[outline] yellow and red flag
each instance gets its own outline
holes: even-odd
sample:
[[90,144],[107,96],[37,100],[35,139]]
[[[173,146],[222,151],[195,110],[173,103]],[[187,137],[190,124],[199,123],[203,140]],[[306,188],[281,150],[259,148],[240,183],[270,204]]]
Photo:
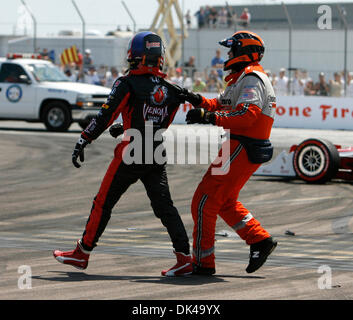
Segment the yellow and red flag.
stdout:
[[79,63],[79,59],[76,46],[74,44],[72,47],[64,49],[65,50],[61,53],[60,58],[61,64],[66,65],[73,62],[75,63]]

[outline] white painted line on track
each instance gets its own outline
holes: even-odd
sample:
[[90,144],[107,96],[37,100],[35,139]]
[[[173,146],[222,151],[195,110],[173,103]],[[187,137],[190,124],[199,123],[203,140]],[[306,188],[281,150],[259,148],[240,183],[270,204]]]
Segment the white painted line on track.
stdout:
[[328,196],[326,197],[313,197],[309,198],[291,199],[281,199],[271,200],[251,201],[247,201],[247,204],[269,204],[288,203],[295,203],[310,202],[314,202],[326,200],[338,200],[347,199],[344,197],[332,196]]

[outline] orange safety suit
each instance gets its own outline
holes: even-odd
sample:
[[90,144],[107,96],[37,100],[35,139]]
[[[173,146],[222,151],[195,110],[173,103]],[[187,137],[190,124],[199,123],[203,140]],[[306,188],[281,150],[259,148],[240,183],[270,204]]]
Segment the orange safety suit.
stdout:
[[[249,245],[271,237],[268,233],[238,199],[239,193],[244,185],[261,164],[251,162],[248,157],[247,151],[237,138],[224,141],[218,155],[220,158],[226,146],[230,147],[229,157],[222,166],[227,174],[214,174],[213,170],[220,167],[218,159],[211,164],[194,194],[191,207],[194,224],[193,235],[193,262],[200,267],[209,268],[215,268],[215,255],[214,250],[216,221],[218,214]],[[230,134],[257,139],[269,139],[275,112],[275,94],[271,84],[261,65],[257,63],[252,63],[240,72],[231,74],[226,77],[227,87],[217,98],[209,99],[202,97],[202,102],[198,107],[214,112],[215,118],[215,125],[222,126],[225,130],[230,129]]]

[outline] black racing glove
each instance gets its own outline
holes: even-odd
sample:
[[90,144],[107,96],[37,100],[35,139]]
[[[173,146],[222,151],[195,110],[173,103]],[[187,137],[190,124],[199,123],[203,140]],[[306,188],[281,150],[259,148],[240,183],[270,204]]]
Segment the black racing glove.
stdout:
[[183,93],[185,89],[175,84],[174,84],[167,82],[166,83],[170,86],[174,88],[172,89],[176,89],[177,97],[179,101],[180,105],[181,104],[185,103],[185,95]]
[[87,140],[81,135],[76,144],[74,150],[72,154],[72,160],[73,164],[76,168],[80,168],[81,166],[78,162],[78,157],[82,163],[83,161],[84,163],[84,149],[86,146],[86,145],[90,143],[88,140]]
[[113,125],[109,128],[110,135],[113,137],[116,138],[120,135],[124,133],[123,124],[121,123],[117,123]]
[[207,124],[212,123],[210,124],[215,124],[215,116],[213,112],[206,111],[205,109],[201,108],[195,108],[197,109],[193,109],[189,110],[186,116],[186,120],[187,124],[199,123],[203,124]]
[[176,89],[178,100],[179,98],[179,103],[185,103],[185,101],[187,101],[191,103],[194,107],[196,107],[201,104],[202,100],[202,96],[198,94],[196,94],[190,91],[175,84],[169,83],[171,82],[166,81],[167,86],[173,87],[174,89],[175,91]]
[[196,94],[184,88],[183,87],[181,94],[180,92],[180,97],[181,97],[185,100],[189,102],[195,107],[199,106],[200,105],[202,101],[202,97],[200,94]]

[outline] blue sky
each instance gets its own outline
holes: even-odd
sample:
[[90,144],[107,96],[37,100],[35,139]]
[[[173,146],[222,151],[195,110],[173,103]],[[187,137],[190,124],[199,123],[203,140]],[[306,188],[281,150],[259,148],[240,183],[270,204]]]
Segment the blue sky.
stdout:
[[[24,0],[32,11],[37,20],[37,36],[55,35],[61,30],[81,30],[81,23],[78,15],[74,8],[71,0]],[[77,5],[80,9],[86,21],[86,30],[97,30],[104,34],[110,30],[114,30],[119,24],[124,31],[128,24],[132,29],[132,21],[125,9],[121,0],[75,0]],[[0,35],[18,33],[24,32],[23,23],[21,28],[16,28],[19,15],[19,8],[22,4],[20,0],[0,0],[1,9],[0,12]],[[124,0],[125,3],[136,22],[137,28],[148,28],[151,24],[159,5],[157,0]],[[200,6],[209,5],[225,5],[226,0],[179,0],[179,4],[181,8],[183,7],[185,12],[189,9],[192,15],[197,11]],[[229,5],[241,4],[280,3],[283,1],[273,0],[254,0],[250,1],[232,0],[228,0]],[[304,3],[308,2],[320,4],[331,2],[352,2],[352,0],[342,0],[338,1],[332,0],[309,1],[301,0],[284,0],[285,3]],[[31,20],[29,19],[27,31],[28,35],[32,35]],[[192,23],[196,24],[195,19]]]

